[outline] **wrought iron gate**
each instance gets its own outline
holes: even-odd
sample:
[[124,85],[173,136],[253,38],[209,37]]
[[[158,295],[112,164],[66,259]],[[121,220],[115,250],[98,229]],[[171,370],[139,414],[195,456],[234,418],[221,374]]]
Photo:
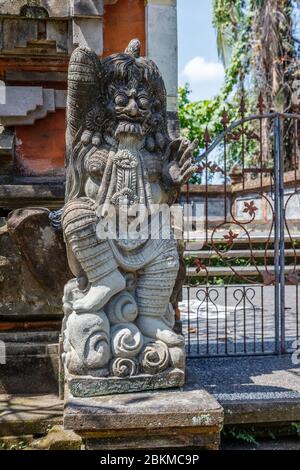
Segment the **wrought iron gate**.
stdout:
[[299,128],[300,114],[264,113],[262,99],[259,103],[259,114],[245,117],[243,105],[241,109],[241,119],[230,126],[225,111],[222,119],[223,131],[212,144],[207,131],[206,136],[206,151],[199,157],[198,174],[202,179],[196,193],[192,193],[193,187],[189,186],[183,202],[203,206],[203,216],[200,221],[201,235],[194,241],[192,235],[186,246],[185,258],[187,266],[186,284],[183,289],[183,298],[180,304],[181,316],[189,357],[228,355],[280,354],[292,351],[297,347],[295,341],[299,339],[300,213],[300,188]]

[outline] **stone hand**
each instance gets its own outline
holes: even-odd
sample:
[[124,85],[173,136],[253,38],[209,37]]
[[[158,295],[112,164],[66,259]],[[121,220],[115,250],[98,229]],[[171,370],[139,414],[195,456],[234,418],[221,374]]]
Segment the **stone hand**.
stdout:
[[197,166],[193,164],[193,158],[195,150],[198,148],[198,141],[194,140],[192,143],[186,139],[177,139],[170,143],[166,153],[165,162],[163,169],[163,179],[168,185],[175,186],[181,186],[189,181],[192,175],[196,170]]

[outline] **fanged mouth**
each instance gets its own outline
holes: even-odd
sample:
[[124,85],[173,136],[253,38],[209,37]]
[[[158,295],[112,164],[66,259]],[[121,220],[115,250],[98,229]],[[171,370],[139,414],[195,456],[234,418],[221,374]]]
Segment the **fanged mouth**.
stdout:
[[118,135],[122,133],[140,135],[144,134],[143,133],[143,132],[141,124],[136,122],[120,121],[117,127],[116,131],[116,135]]

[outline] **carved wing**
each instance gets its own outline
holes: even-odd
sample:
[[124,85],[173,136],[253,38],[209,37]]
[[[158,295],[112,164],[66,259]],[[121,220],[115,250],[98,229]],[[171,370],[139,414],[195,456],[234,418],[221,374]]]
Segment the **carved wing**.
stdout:
[[101,82],[101,62],[96,53],[87,48],[78,47],[72,54],[70,59],[68,75],[67,115],[67,147],[69,151],[72,148],[75,137],[84,124],[86,116],[88,112],[96,101],[101,92],[100,88]]
[[68,75],[67,110],[66,116],[67,120],[66,143],[66,201],[72,198],[80,196],[83,190],[83,180],[82,176],[83,172],[83,163],[85,154],[90,150],[91,145],[84,145],[82,143],[86,126],[87,115],[101,96],[101,75],[102,65],[96,53],[87,48],[78,47],[72,54],[70,59]]

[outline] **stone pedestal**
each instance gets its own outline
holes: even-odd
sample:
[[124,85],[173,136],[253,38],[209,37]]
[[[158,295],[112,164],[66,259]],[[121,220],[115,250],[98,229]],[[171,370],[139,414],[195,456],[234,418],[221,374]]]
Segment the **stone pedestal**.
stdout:
[[138,392],[142,391],[183,386],[185,375],[183,371],[179,369],[172,369],[154,375],[144,374],[125,378],[111,377],[98,378],[96,377],[82,377],[67,375],[66,379],[66,383],[70,392],[73,397],[94,397],[114,394],[119,393]]
[[86,449],[107,450],[130,449],[162,449],[195,447],[199,449],[218,449],[223,420],[223,410],[220,404],[208,393],[191,382],[180,389],[173,389],[162,391],[111,395],[91,398],[76,398],[70,395],[65,398],[64,423],[65,429],[71,429],[81,436]]

